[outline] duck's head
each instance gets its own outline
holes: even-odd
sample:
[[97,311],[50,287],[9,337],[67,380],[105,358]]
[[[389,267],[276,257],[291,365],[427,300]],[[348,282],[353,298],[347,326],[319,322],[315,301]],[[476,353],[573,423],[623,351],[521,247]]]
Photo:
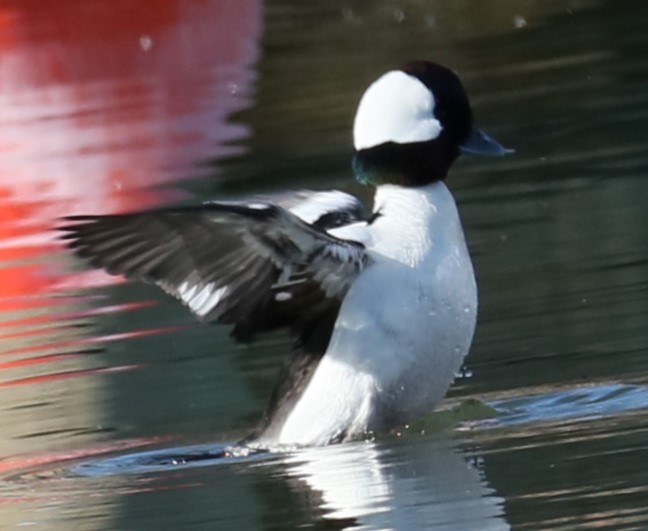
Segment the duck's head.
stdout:
[[360,100],[353,128],[355,153],[353,165],[356,176],[360,181],[375,184],[390,183],[413,186],[417,186],[444,179],[450,166],[462,152],[500,156],[510,152],[496,141],[473,126],[473,115],[467,95],[459,78],[453,71],[432,62],[419,61],[406,64],[401,69],[388,72],[371,84]]

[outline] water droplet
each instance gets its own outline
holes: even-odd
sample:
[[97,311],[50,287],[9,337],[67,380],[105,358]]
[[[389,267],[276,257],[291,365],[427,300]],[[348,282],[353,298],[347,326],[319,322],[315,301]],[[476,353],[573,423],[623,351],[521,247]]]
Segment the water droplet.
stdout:
[[153,45],[153,40],[150,35],[144,34],[142,35],[141,35],[139,39],[139,43],[141,50],[145,52],[149,52],[152,49]]
[[514,27],[517,29],[521,29],[527,26],[528,23],[525,17],[521,15],[516,15],[513,20]]
[[395,9],[393,12],[394,19],[399,23],[403,22],[405,20],[406,16],[403,10],[399,9]]

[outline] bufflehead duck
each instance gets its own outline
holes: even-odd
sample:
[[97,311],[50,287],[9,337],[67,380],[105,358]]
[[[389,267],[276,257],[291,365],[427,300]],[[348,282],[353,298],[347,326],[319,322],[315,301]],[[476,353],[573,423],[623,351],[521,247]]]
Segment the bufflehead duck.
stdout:
[[266,332],[285,328],[297,337],[292,354],[257,430],[240,444],[248,447],[269,449],[329,444],[388,430],[432,410],[444,396],[469,349],[476,323],[478,291],[455,201],[443,181],[450,166],[462,152],[502,155],[509,151],[473,126],[471,107],[457,74],[432,62],[417,61],[383,75],[369,87],[360,100],[353,129],[355,151],[353,169],[358,180],[376,187],[373,214],[364,220],[359,200],[341,191],[302,192],[244,202],[209,202],[195,206],[162,209],[122,215],[68,217],[63,237],[77,254],[111,273],[154,283],[183,302],[202,321],[232,325],[232,337],[245,343]]

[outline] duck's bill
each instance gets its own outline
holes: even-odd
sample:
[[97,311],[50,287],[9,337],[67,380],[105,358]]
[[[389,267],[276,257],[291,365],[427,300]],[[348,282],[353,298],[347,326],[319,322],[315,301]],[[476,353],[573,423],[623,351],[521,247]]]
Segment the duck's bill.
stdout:
[[502,156],[507,154],[514,153],[514,149],[509,149],[504,147],[494,139],[479,129],[473,129],[465,142],[460,146],[460,150],[464,153],[478,154],[492,156]]

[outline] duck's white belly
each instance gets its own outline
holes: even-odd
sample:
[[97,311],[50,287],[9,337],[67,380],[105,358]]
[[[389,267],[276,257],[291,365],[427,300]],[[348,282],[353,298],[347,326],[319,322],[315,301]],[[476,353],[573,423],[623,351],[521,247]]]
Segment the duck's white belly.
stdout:
[[[431,242],[418,244],[418,251],[393,242],[390,225],[376,226],[368,248],[375,260],[356,280],[343,302],[328,349],[303,394],[287,418],[279,434],[279,444],[325,445],[333,438],[350,437],[372,430],[385,430],[432,410],[443,397],[469,349],[476,323],[477,293],[473,270],[451,196],[442,183],[436,183],[444,189],[434,192],[444,200],[443,208],[452,208],[454,216],[450,233],[446,226],[440,234],[451,236],[458,230],[459,237],[439,237]],[[430,220],[424,220],[433,231],[439,209],[435,207]]]

